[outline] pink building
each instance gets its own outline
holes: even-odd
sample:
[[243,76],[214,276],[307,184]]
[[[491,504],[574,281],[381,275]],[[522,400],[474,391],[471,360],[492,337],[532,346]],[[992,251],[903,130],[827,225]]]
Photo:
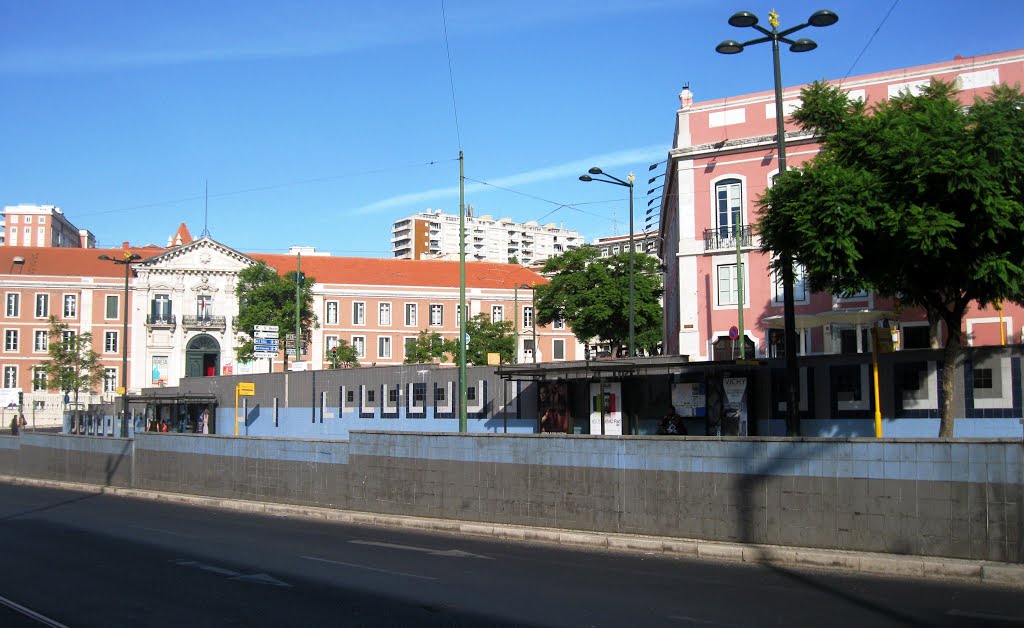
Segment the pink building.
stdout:
[[[694,103],[690,89],[682,89],[673,145],[669,156],[661,215],[662,257],[666,265],[664,353],[688,355],[691,360],[733,359],[736,353],[729,329],[738,325],[737,249],[742,262],[744,332],[748,357],[781,357],[783,298],[781,282],[776,280],[750,226],[756,221],[757,200],[778,173],[774,90]],[[797,275],[794,291],[800,355],[869,352],[869,328],[887,320],[898,331],[901,348],[924,348],[930,344],[929,326],[922,312],[894,310],[892,302],[872,294],[842,295],[811,293]],[[955,82],[965,103],[987,93],[994,84],[1024,84],[1024,50],[1018,50],[832,81],[852,96],[874,104],[906,90],[918,89],[934,78]],[[970,345],[1000,344],[1022,342],[1024,310],[1009,303],[1002,312],[973,307],[966,316],[964,333]],[[796,167],[819,151],[815,138],[787,120],[787,165]],[[799,106],[800,85],[783,89],[783,107],[787,114]],[[945,336],[942,329],[935,330],[941,345]]]

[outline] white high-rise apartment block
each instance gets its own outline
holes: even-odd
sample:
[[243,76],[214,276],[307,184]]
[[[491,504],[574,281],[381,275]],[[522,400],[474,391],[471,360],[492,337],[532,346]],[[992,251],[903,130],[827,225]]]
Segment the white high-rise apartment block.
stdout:
[[89,231],[75,227],[64,215],[60,208],[50,205],[19,204],[4,207],[2,222],[0,226],[0,245],[51,248],[95,248],[95,238]]
[[[578,231],[562,228],[552,223],[541,225],[535,221],[518,223],[509,218],[495,219],[489,215],[474,217],[468,205],[465,222],[466,234],[466,259],[472,261],[485,261],[506,263],[513,258],[523,265],[537,264],[571,249],[580,247],[586,242]],[[393,257],[403,259],[459,259],[459,216],[429,209],[393,222],[391,241]]]

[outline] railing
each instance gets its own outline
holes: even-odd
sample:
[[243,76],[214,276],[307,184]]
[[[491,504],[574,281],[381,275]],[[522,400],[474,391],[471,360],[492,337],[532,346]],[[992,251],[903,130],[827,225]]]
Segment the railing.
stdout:
[[735,249],[737,245],[737,235],[739,238],[741,247],[753,247],[753,230],[751,226],[747,226],[731,227],[725,226],[717,228],[705,229],[704,234],[705,251],[731,249]]
[[147,315],[146,322],[147,329],[167,329],[174,331],[176,325],[176,321],[173,315],[166,317],[155,318],[151,315]]
[[226,331],[226,316],[196,316],[186,315],[182,317],[182,327],[187,330],[196,329]]

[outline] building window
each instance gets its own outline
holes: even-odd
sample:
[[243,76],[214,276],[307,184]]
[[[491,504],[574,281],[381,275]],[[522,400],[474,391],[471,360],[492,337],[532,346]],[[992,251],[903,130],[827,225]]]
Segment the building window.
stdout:
[[17,367],[13,366],[4,366],[4,388],[17,388]]
[[17,229],[16,228],[12,228],[10,236],[10,244],[15,247],[18,243],[17,233]]
[[338,324],[338,302],[334,301],[329,301],[326,305],[326,324]]
[[405,326],[417,326],[417,304],[405,304]]
[[37,227],[37,246],[45,246],[45,231],[44,227]]
[[417,339],[416,337],[404,337],[404,354],[406,357],[409,356],[413,353],[413,347],[415,346]]
[[18,351],[19,341],[19,334],[18,330],[5,330],[5,351],[10,352],[14,352]]
[[378,321],[380,326],[391,326],[391,303],[379,303],[378,314]]
[[365,325],[366,322],[365,302],[353,302],[352,317],[352,323],[355,325]]
[[200,319],[209,319],[212,314],[212,296],[208,295],[197,295],[197,317]]
[[16,293],[8,293],[6,297],[6,317],[18,317],[20,314],[20,294]]
[[48,344],[49,332],[44,330],[36,330],[34,334],[34,341],[33,350],[36,352],[48,352]]
[[562,339],[553,339],[553,360],[565,360],[565,341]]
[[108,353],[118,353],[118,332],[114,331],[106,331],[104,338],[104,351]]
[[564,329],[565,327],[565,323],[564,319],[558,318],[557,318],[553,321],[552,325],[554,329]]
[[503,321],[503,305],[492,305],[491,317],[491,321],[495,323]]
[[35,367],[33,370],[33,374],[32,389],[35,391],[44,391],[48,389],[46,369],[43,367]]
[[989,368],[978,368],[973,369],[974,385],[975,389],[993,389],[993,369]]
[[444,402],[446,399],[446,389],[442,386],[436,386],[435,391],[434,398],[435,402]]
[[355,351],[358,358],[366,358],[366,344],[364,336],[352,336],[352,345]]
[[742,227],[742,201],[741,182],[736,179],[727,179],[716,184],[716,225],[719,231],[719,238],[726,238],[736,234],[736,229]]
[[63,318],[77,318],[77,295],[69,294],[64,296]]
[[104,369],[104,379],[103,390],[108,393],[117,391],[117,369],[114,367],[108,367]]
[[329,352],[338,348],[339,344],[339,338],[336,336],[325,336],[325,351]]
[[476,401],[476,387],[472,386],[467,386],[467,401]]
[[[806,268],[802,265],[794,264],[794,276],[793,281],[794,297],[794,301],[802,302],[807,300],[807,291]],[[773,269],[772,272],[772,278],[774,287],[773,296],[773,303],[780,304],[784,302],[784,285],[783,278],[781,273]]]
[[534,308],[531,306],[525,306],[523,309],[523,326],[528,328],[533,326],[534,314]]
[[49,315],[49,294],[36,294],[36,301],[35,314],[36,318],[47,318]]
[[426,388],[425,384],[414,384],[413,389],[413,402],[418,406],[425,404],[426,398]]
[[105,300],[105,311],[104,315],[105,319],[109,320],[118,319],[119,303],[119,299],[118,295],[106,295]]
[[430,326],[443,326],[443,305],[439,304],[430,304]]
[[382,336],[378,338],[378,357],[383,358],[391,358],[392,353],[391,344],[391,338],[387,336]]
[[355,402],[355,391],[351,390],[347,390],[349,391],[346,391],[346,402],[350,404]]
[[390,404],[397,404],[399,399],[399,390],[396,388],[388,388],[388,400]]
[[71,330],[66,330],[62,332],[62,343],[65,349],[70,349],[74,343],[75,339],[75,332]]
[[736,263],[717,266],[718,286],[718,305],[736,305],[738,301],[738,286],[736,273],[737,269]]
[[[152,302],[152,318],[154,322],[170,322],[172,320],[172,303],[168,294],[156,294]],[[107,317],[111,319],[117,319],[117,295],[111,295],[115,299],[113,302],[114,310],[111,312],[111,297],[108,295],[107,306]]]
[[25,216],[24,224],[31,224],[32,222],[32,216]]

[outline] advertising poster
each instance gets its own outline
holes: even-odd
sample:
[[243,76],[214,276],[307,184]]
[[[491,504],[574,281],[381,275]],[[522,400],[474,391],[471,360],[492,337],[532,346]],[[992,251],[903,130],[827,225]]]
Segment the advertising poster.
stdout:
[[706,405],[704,383],[674,383],[671,390],[672,404],[675,408],[678,414],[683,417],[703,417],[706,413]]
[[590,384],[590,434],[601,435],[622,435],[621,383],[615,382]]
[[167,384],[168,367],[168,358],[165,356],[154,356],[152,359],[152,384],[160,386],[163,386]]
[[725,394],[724,415],[724,422],[730,425],[736,425],[738,429],[737,435],[746,436],[748,432],[747,425],[746,391],[747,379],[739,377],[735,378],[726,377],[722,379]]
[[539,382],[539,397],[538,410],[540,414],[539,424],[539,432],[556,433],[569,433],[572,424],[567,397],[567,386],[565,382]]

